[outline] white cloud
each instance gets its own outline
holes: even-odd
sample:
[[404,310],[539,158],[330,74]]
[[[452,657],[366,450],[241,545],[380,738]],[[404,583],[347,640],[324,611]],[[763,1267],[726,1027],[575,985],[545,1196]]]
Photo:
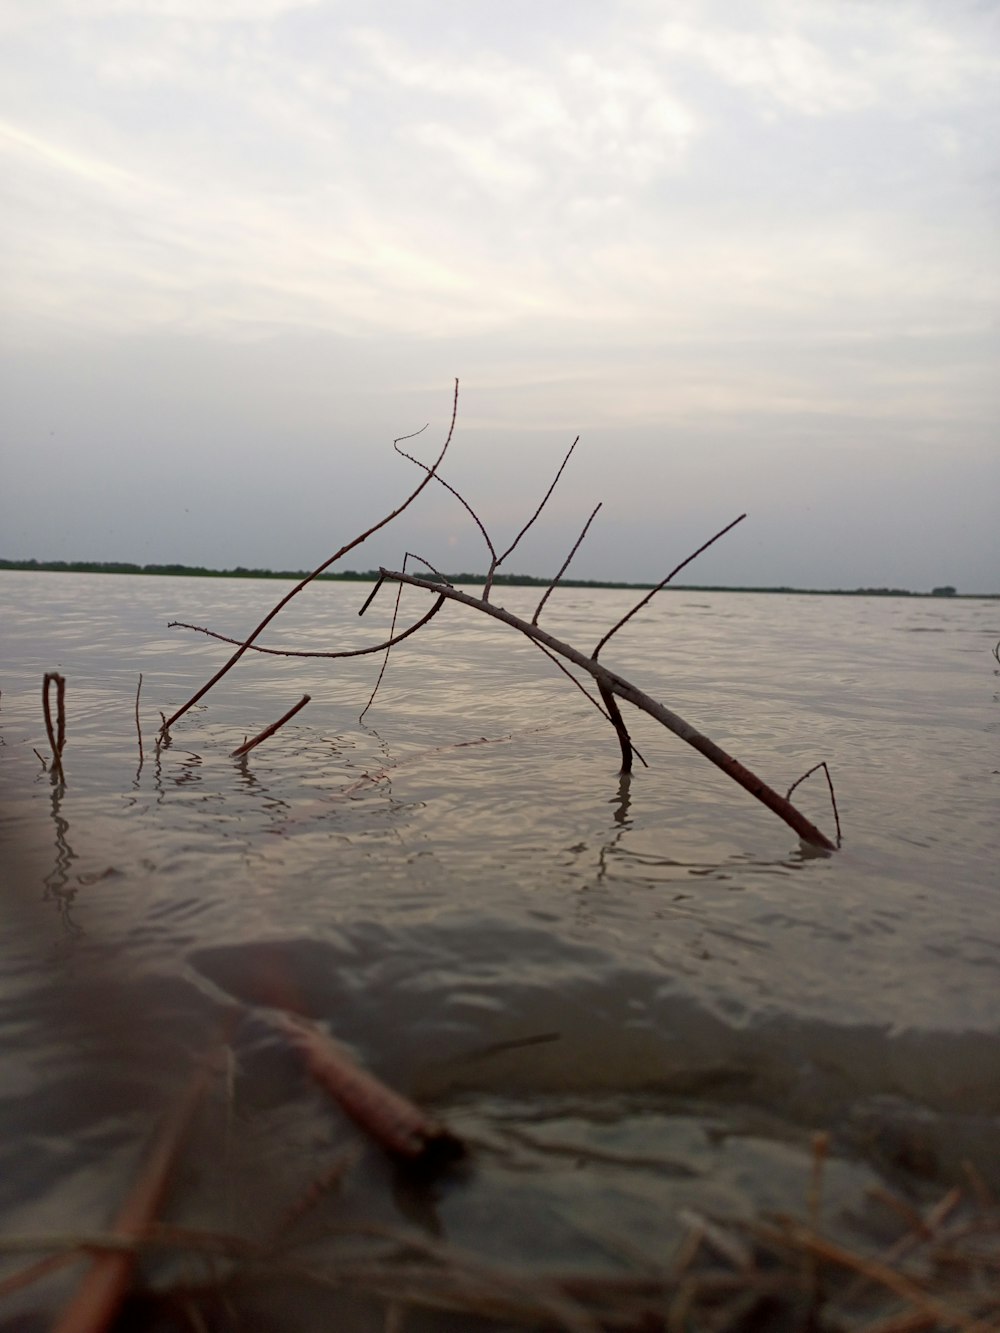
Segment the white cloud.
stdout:
[[724,22],[686,17],[665,22],[658,31],[658,44],[667,55],[700,64],[723,82],[752,92],[762,105],[775,104],[804,116],[818,116],[859,112],[882,106],[905,115],[928,101],[965,100],[1000,77],[998,54],[929,20],[904,4],[876,8],[818,3],[806,5],[784,2],[759,8],[739,7],[736,21]]

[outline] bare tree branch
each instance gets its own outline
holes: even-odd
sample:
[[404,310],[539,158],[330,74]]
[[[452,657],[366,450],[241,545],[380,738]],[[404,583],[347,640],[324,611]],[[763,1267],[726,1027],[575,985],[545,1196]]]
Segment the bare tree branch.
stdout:
[[654,595],[670,582],[676,575],[699,555],[746,518],[746,514],[742,514],[722,529],[679,564],[604,635],[595,648],[593,654],[595,660],[598,656],[601,649],[617,631],[651,600]]
[[520,618],[503,608],[470,596],[456,588],[445,588],[413,575],[381,568],[379,572],[383,579],[411,584],[489,615],[513,627],[529,638],[545,645],[558,655],[580,667],[617,697],[625,700],[655,719],[695,749],[789,825],[805,842],[825,850],[836,850],[836,845],[786,799],[760,778],[678,715],[616,673],[607,669],[592,656],[588,656],[540,628]]
[[[457,415],[459,383],[456,378],[454,389],[451,423],[440,453],[422,481],[399,506],[360,535],[343,546],[302,580],[276,604],[223,666],[202,687],[165,721],[162,729],[164,733],[197,702],[231,669],[268,625],[293,598],[331,565],[389,523],[407,508],[426,487],[443,459],[454,434]],[[394,445],[401,439],[413,437],[405,436],[395,440]]]

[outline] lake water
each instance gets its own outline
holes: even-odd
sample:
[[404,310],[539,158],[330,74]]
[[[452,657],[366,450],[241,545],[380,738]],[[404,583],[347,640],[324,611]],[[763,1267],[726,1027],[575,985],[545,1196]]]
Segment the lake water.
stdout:
[[[633,737],[650,765],[623,782],[613,730],[533,646],[502,625],[453,605],[395,651],[371,712],[357,721],[378,672],[377,656],[336,662],[247,655],[155,752],[158,710],[173,711],[226,659],[226,647],[166,623],[175,618],[245,635],[286,588],[278,582],[1,573],[0,822],[5,927],[0,938],[0,1216],[3,1235],[101,1229],[127,1189],[143,1139],[183,1072],[236,1004],[230,1061],[171,1200],[172,1218],[261,1234],[355,1134],[313,1087],[269,1020],[277,993],[346,1042],[369,1066],[474,1141],[470,1165],[426,1191],[404,1189],[372,1149],[355,1167],[326,1218],[416,1226],[495,1260],[546,1266],[664,1260],[683,1235],[690,1210],[722,1217],[804,1209],[813,1131],[831,1133],[823,1219],[831,1234],[863,1240],[878,1224],[875,1186],[919,1200],[959,1178],[965,1158],[1000,1185],[1000,943],[998,602],[664,592],[601,653],[605,663],[672,708],[781,791],[821,759],[833,772],[845,846],[833,856],[806,851],[782,823],[650,718],[631,713]],[[383,637],[393,598],[385,589],[363,621],[364,584],[320,584],[295,600],[260,643],[321,650],[360,646]],[[565,589],[550,599],[542,624],[587,652],[635,598],[625,591]],[[60,670],[68,679],[64,790],[43,769],[42,672]],[[65,1273],[8,1298],[0,1312],[39,1327],[67,1289]],[[824,780],[815,774],[793,798],[830,835],[835,830]],[[313,702],[244,760],[228,754],[307,693]],[[502,587],[493,599],[530,619],[537,591]],[[140,766],[133,706],[140,671],[144,761]],[[305,1306],[281,1327],[327,1326]],[[423,593],[404,594],[404,620],[427,606]]]

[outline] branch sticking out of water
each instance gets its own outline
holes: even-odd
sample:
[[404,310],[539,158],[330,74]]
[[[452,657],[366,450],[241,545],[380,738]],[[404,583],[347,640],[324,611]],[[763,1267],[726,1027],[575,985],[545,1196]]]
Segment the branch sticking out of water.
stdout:
[[[291,656],[351,656],[388,649],[435,614],[445,600],[454,601],[501,620],[521,633],[553,658],[571,663],[594,677],[604,708],[584,689],[591,702],[601,710],[613,725],[620,744],[623,774],[631,773],[635,749],[618,703],[622,699],[656,720],[695,749],[789,825],[804,842],[826,851],[836,850],[840,840],[839,818],[834,804],[838,841],[836,845],[783,796],[682,718],[597,660],[607,642],[685,567],[747,517],[743,513],[691,553],[605,633],[589,656],[540,629],[537,622],[544,604],[585,537],[599,506],[593,511],[559,571],[546,590],[530,622],[492,604],[489,597],[497,569],[535,523],[552,494],[579,440],[573,441],[540,503],[508,547],[499,554],[487,528],[470,503],[437,472],[455,430],[458,386],[456,382],[451,424],[445,443],[434,464],[427,465],[400,447],[402,437],[393,443],[397,453],[416,464],[426,475],[403,504],[328,560],[275,606],[248,639],[240,643],[231,660],[180,710],[165,722],[161,736],[166,736],[169,726],[188,709],[249,649]],[[449,584],[436,570],[434,580],[407,573],[405,561],[402,570],[380,569],[377,583],[361,609],[363,614],[384,582],[407,583],[434,593],[437,600],[424,618],[399,635],[395,634],[396,611],[388,641],[370,648],[336,653],[304,653],[257,648],[253,641],[296,593],[338,558],[399,515],[434,478],[460,501],[479,528],[491,557],[481,596],[476,599]],[[378,688],[377,683],[366,708],[370,707]],[[209,630],[199,631],[223,638]]]
[[[595,679],[607,705],[606,693],[624,700],[656,720],[695,749],[789,825],[807,844],[829,851],[836,850],[836,845],[783,796],[685,720],[621,676],[605,667],[592,656],[588,656],[540,628],[502,608],[473,597],[456,588],[444,588],[440,585],[407,573],[380,568],[379,574],[384,580],[409,583],[502,621],[532,640],[544,645],[557,655],[581,668]],[[616,724],[623,755],[623,771],[628,771],[629,755],[621,731]]]
[[842,835],[838,809],[832,779],[826,761],[821,761],[813,766],[790,786],[786,794],[786,799],[790,799],[792,792],[811,775],[821,769],[825,775],[829,791],[836,827],[837,845],[838,849],[842,843]]
[[310,702],[311,696],[305,693],[302,699],[278,719],[256,735],[231,752],[231,757],[242,757],[271,736]]
[[428,469],[425,477],[396,509],[340,548],[303,579],[275,605],[223,666],[192,696],[164,722],[161,735],[166,734],[171,726],[202,698],[236,663],[270,623],[293,598],[331,565],[389,523],[413,503],[430,481],[444,457],[453,436],[457,417],[459,380],[455,380],[451,423],[444,443],[435,461]]
[[[62,763],[62,756],[65,743],[65,678],[58,673],[45,673],[43,680],[43,711],[47,735],[52,753],[51,770],[53,778],[61,784],[66,784]],[[50,691],[53,684],[56,688],[56,727],[53,727],[50,699]]]

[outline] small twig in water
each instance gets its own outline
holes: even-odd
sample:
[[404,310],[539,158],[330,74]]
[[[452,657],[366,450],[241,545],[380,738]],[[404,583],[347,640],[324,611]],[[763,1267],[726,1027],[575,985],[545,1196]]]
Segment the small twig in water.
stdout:
[[311,695],[305,694],[301,700],[272,724],[231,752],[231,757],[241,757],[275,733],[281,727],[310,702]]
[[786,794],[786,800],[790,800],[791,794],[798,786],[819,769],[823,769],[828,785],[835,820],[838,849],[842,844],[842,836],[838,810],[831,776],[826,761],[821,761],[810,769],[791,785]]
[[138,681],[135,699],[135,719],[138,738],[139,762],[140,770],[144,761],[143,742],[140,721],[139,709],[140,695],[143,677],[142,673],[139,673]]
[[[60,783],[66,783],[62,763],[62,755],[65,744],[65,678],[58,673],[45,673],[43,680],[43,711],[47,735],[52,752],[51,771],[53,775]],[[57,717],[55,730],[52,721],[50,699],[50,687],[54,683],[56,687],[56,705]]]

